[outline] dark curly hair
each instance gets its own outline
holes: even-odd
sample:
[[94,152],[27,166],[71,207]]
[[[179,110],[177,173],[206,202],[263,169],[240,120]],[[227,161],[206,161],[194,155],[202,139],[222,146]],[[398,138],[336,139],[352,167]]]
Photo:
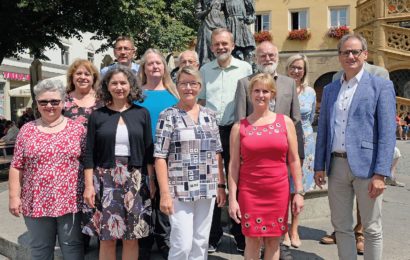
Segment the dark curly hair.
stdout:
[[110,104],[112,101],[112,97],[108,89],[109,81],[111,80],[112,76],[119,73],[123,73],[126,77],[130,85],[130,92],[128,96],[128,101],[130,104],[135,101],[143,102],[143,93],[141,89],[138,85],[136,75],[132,72],[130,68],[122,65],[117,65],[106,73],[101,83],[101,87],[99,89],[98,94],[98,98],[106,104]]

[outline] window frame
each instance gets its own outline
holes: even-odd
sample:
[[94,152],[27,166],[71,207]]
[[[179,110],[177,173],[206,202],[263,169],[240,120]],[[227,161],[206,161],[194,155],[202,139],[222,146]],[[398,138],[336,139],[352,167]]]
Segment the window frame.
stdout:
[[[299,8],[297,9],[290,9],[288,13],[289,21],[288,25],[289,31],[305,29],[309,29],[310,24],[309,19],[310,21],[309,8]],[[305,28],[301,27],[300,20],[300,14],[301,12],[305,12],[306,14],[306,26]],[[298,13],[298,28],[293,28],[293,13]]]
[[[350,26],[350,9],[348,5],[343,5],[345,6],[329,6],[328,9],[328,22],[329,28],[334,27],[338,27],[346,25],[346,26]],[[341,24],[340,21],[340,11],[344,9],[345,11],[346,9],[346,24]],[[332,25],[332,11],[337,11],[337,23],[336,25]]]
[[[271,13],[269,12],[259,12],[261,13],[256,13],[256,18],[254,28],[255,32],[270,31],[271,29]],[[268,28],[266,31],[263,27],[264,24],[263,17],[266,16],[268,17]],[[258,27],[258,16],[261,16],[261,24],[259,24],[261,28],[260,27],[258,31],[257,25]]]

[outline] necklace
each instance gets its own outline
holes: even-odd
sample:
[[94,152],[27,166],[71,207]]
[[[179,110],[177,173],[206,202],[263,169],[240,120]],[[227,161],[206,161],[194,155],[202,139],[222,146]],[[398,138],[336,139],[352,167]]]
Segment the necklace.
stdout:
[[53,128],[63,123],[64,121],[64,117],[61,117],[61,120],[57,123],[54,125],[49,124],[45,122],[42,118],[40,118],[41,122],[41,124],[43,127],[52,128]]

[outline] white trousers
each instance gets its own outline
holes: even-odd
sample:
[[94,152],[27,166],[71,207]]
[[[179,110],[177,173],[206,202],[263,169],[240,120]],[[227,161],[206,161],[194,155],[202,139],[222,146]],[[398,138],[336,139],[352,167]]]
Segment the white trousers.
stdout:
[[212,220],[213,211],[215,199],[200,199],[194,202],[182,202],[175,199],[173,200],[174,206],[174,213],[168,217],[171,225],[170,244],[170,248],[168,260],[206,260],[207,258],[208,243]]
[[364,230],[365,243],[364,252],[364,260],[382,260],[383,241],[382,230],[382,194],[375,199],[371,199],[368,193],[368,187],[371,179],[362,179],[355,177],[352,173],[349,165],[347,159],[335,157],[331,162],[331,175],[329,176],[328,193],[329,203],[331,211],[331,219],[336,235],[339,259],[342,260],[357,260],[357,254],[353,226],[353,204],[355,195],[358,202],[358,206],[360,211],[361,219]]

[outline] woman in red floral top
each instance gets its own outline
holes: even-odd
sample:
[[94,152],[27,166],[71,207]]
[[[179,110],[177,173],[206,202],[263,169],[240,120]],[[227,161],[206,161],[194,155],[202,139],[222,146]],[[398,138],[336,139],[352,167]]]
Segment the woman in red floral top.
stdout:
[[79,213],[82,201],[82,190],[79,186],[80,158],[84,147],[85,129],[83,125],[63,116],[62,111],[64,105],[65,89],[61,81],[55,80],[43,80],[34,89],[36,100],[41,117],[24,125],[21,129],[16,141],[14,154],[9,173],[9,212],[18,218],[22,213],[30,236],[30,243],[32,259],[52,259],[57,235],[64,259],[84,259],[84,254]]

